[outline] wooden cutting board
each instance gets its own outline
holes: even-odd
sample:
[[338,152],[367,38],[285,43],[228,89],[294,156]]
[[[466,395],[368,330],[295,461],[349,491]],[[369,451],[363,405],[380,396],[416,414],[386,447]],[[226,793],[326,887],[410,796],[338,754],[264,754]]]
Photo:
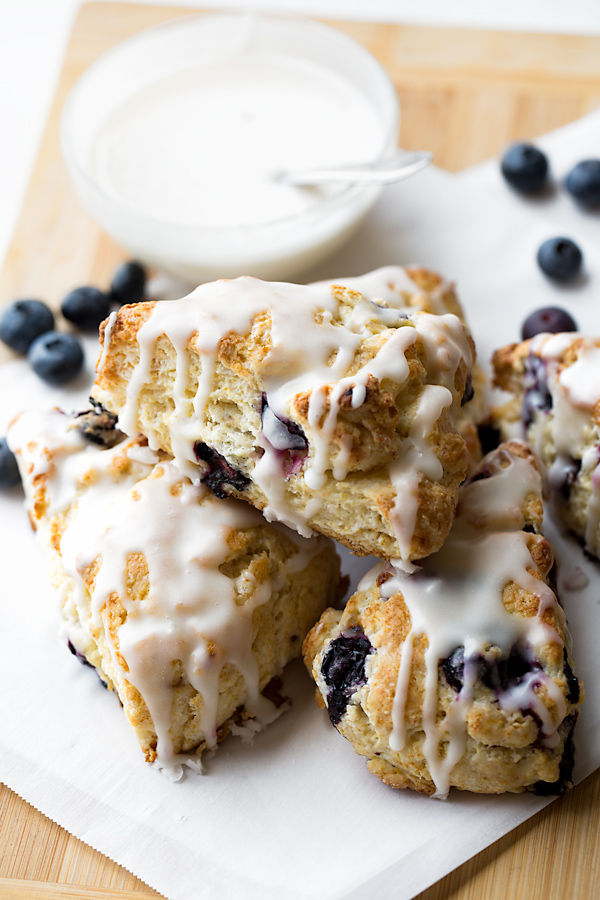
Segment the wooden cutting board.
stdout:
[[[330,23],[365,45],[382,62],[397,87],[402,110],[401,143],[406,149],[429,148],[439,165],[453,172],[498,153],[509,140],[534,138],[600,107],[600,37],[539,35],[425,28],[335,21]],[[191,10],[110,3],[88,3],[81,7],[73,29],[55,99],[25,202],[0,278],[0,305],[16,296],[41,296],[56,306],[68,289],[86,282],[106,286],[116,263],[125,257],[122,251],[102,234],[80,206],[70,186],[60,157],[58,134],[60,112],[67,93],[81,72],[106,49],[141,29]],[[568,794],[420,895],[419,900],[565,900],[596,900],[600,892],[600,775],[599,771]],[[159,896],[133,875],[83,844],[21,800],[7,788],[0,786],[0,900],[102,900],[136,900]],[[4,348],[0,360],[10,358]]]

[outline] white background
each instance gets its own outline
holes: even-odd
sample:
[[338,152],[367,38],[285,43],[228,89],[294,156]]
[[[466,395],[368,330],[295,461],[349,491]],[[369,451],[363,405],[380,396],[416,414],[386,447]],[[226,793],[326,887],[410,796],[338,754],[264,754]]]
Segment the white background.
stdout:
[[[59,74],[68,37],[80,0],[0,0],[0,175],[0,261],[3,259],[20,209]],[[325,17],[492,29],[600,34],[600,0],[453,0],[311,0],[199,0],[195,2],[177,1],[176,6],[256,8],[290,11]]]

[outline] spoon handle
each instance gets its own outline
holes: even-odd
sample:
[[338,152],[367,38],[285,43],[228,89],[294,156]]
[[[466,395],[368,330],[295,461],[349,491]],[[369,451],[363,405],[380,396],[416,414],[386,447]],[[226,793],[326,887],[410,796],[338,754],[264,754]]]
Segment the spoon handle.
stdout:
[[430,151],[399,151],[392,156],[372,162],[335,168],[320,168],[283,171],[276,174],[275,178],[280,182],[300,186],[310,186],[328,183],[340,183],[381,185],[388,184],[408,178],[425,167],[431,162],[433,155]]

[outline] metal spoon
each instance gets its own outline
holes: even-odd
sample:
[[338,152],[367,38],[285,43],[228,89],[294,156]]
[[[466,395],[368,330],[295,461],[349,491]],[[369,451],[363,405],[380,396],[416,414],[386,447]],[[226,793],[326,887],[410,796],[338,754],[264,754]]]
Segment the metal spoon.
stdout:
[[297,169],[277,172],[274,176],[277,181],[298,186],[312,186],[328,183],[340,183],[381,185],[388,184],[405,179],[417,173],[431,162],[433,155],[430,151],[406,151],[400,150],[393,156],[367,163],[334,168]]

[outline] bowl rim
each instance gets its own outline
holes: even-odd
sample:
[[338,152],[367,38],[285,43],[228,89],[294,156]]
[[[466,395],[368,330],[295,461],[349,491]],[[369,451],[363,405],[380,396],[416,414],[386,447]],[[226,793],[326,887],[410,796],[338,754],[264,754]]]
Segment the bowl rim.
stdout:
[[400,118],[400,108],[395,88],[388,73],[376,57],[361,44],[343,32],[325,23],[292,13],[233,9],[186,14],[147,27],[111,47],[85,69],[70,90],[64,102],[60,117],[59,138],[63,158],[70,175],[73,171],[95,197],[119,210],[131,219],[138,218],[148,224],[186,233],[241,233],[271,230],[293,225],[343,206],[355,198],[368,196],[370,191],[376,199],[382,188],[362,185],[341,186],[339,191],[322,198],[320,202],[303,211],[258,223],[212,225],[191,223],[163,217],[142,210],[136,204],[103,190],[80,162],[72,148],[73,110],[82,92],[86,91],[90,78],[114,59],[157,33],[175,31],[207,20],[248,19],[294,25],[293,27],[323,34],[343,45],[370,65],[380,81],[378,88],[390,113],[388,121],[382,119],[383,129],[381,151],[374,161],[383,159],[395,151]]

